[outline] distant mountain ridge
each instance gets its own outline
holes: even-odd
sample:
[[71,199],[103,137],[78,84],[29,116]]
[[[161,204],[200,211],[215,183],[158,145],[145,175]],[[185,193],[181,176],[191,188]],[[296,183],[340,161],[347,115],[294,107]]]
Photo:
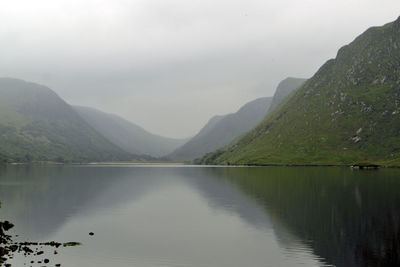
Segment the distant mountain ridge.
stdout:
[[282,104],[283,104],[284,100],[297,89],[303,85],[307,79],[301,78],[288,77],[280,82],[278,85],[276,90],[273,96],[271,104],[269,108],[268,112],[272,112]]
[[260,125],[232,144],[203,158],[202,162],[206,164],[297,164],[340,165],[363,164],[381,164],[387,166],[400,166],[400,16],[397,20],[380,27],[372,27],[359,36],[351,43],[339,49],[336,58],[329,60],[318,70],[316,74],[291,96],[289,100],[275,112],[271,113]]
[[112,143],[127,152],[138,155],[148,155],[154,157],[161,157],[170,153],[185,142],[188,140],[186,139],[178,139],[168,138],[153,134],[147,131],[141,127],[114,114],[109,114],[92,108],[79,106],[74,106],[75,111],[90,125]]
[[271,107],[280,105],[280,104],[285,98],[288,95],[294,91],[304,83],[306,79],[288,77],[279,83],[273,97],[263,97],[249,102],[240,108],[236,113],[220,116],[215,116],[201,129],[199,133],[167,157],[174,159],[185,160],[193,160],[201,157],[208,153],[223,147],[227,145],[243,134],[249,131],[262,121],[268,113],[272,111]]
[[101,136],[78,115],[75,111],[52,90],[44,86],[10,78],[0,78],[0,158],[7,161],[14,162],[45,161],[70,162],[107,161],[133,160],[134,156],[120,149]]
[[235,113],[222,116],[215,116],[209,120],[207,124],[203,127],[197,135],[192,138],[186,143],[167,157],[176,160],[192,160],[202,156],[207,153],[224,146],[228,144],[241,135],[248,131],[262,120],[267,112],[272,99],[271,97],[264,97],[252,101],[246,104]]

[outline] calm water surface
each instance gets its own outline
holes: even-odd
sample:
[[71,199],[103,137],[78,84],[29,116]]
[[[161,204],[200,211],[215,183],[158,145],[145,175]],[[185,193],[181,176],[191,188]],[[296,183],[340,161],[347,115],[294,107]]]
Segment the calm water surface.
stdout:
[[[346,168],[299,168],[277,167],[254,168],[139,166],[9,166],[0,168],[0,220],[8,219],[16,224],[12,234],[18,234],[21,241],[81,241],[83,246],[58,249],[59,255],[53,255],[54,249],[48,249],[45,257],[50,259],[49,267],[59,262],[64,266],[127,266],[154,267],[159,266],[200,267],[315,266],[400,266],[400,170],[356,171]],[[11,263],[15,266],[30,265],[31,258],[17,256]],[[92,237],[88,236],[89,231],[96,234]]]

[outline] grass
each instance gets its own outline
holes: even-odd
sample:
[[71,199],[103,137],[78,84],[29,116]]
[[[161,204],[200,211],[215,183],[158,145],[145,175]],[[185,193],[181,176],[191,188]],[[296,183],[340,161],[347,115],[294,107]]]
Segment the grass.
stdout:
[[400,166],[400,72],[400,21],[380,27],[371,28],[350,44],[340,49],[336,58],[325,63],[316,74],[271,114],[256,128],[223,149],[207,155],[199,162],[205,164],[243,164],[276,165],[352,165],[362,162],[387,166]]

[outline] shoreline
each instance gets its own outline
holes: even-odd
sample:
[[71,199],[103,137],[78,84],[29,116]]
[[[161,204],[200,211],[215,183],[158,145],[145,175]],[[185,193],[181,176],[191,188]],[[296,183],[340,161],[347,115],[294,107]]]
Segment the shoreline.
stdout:
[[162,165],[175,166],[190,166],[219,167],[345,167],[355,169],[366,169],[371,170],[385,168],[400,168],[400,166],[395,165],[391,166],[390,165],[368,164],[196,164],[188,162],[163,162],[100,162],[76,163],[70,163],[48,162],[33,162],[25,163],[21,162],[15,163],[8,163],[0,164],[0,166],[5,166],[9,165],[13,166],[20,165],[34,166],[47,165],[63,165],[75,166],[73,165],[82,166],[138,166],[142,165],[151,166],[158,166]]
[[70,164],[73,165],[122,165],[120,166],[127,165],[175,165],[179,166],[184,165],[188,165],[187,163],[183,162],[89,162],[91,163],[86,163]]

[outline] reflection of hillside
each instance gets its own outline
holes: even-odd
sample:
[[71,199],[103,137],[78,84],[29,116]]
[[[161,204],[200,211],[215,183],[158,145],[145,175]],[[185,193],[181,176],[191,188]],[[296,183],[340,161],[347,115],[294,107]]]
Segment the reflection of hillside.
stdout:
[[313,254],[336,266],[400,266],[400,189],[399,170],[383,170],[367,172],[352,171],[346,168],[285,168],[281,167],[253,168],[157,168],[46,166],[8,166],[0,169],[0,200],[2,204],[0,211],[0,219],[8,219],[16,222],[16,231],[25,238],[38,240],[43,239],[55,232],[73,217],[82,216],[116,207],[121,204],[135,201],[161,186],[175,186],[183,181],[202,195],[213,208],[236,214],[246,222],[258,228],[273,229],[281,247],[286,248],[290,254],[290,249],[312,249]]
[[[294,255],[298,253],[313,254],[310,250],[309,246],[305,242],[289,231],[288,227],[274,214],[272,209],[265,210],[265,203],[256,201],[255,202],[254,195],[244,194],[240,184],[233,183],[229,180],[225,179],[229,172],[237,172],[235,171],[244,168],[211,168],[205,167],[203,168],[185,168],[180,170],[180,174],[184,177],[184,182],[189,182],[192,188],[196,188],[208,203],[214,208],[234,213],[249,224],[257,228],[262,228],[272,230],[276,236],[276,240],[282,248],[283,248],[289,253]],[[312,255],[312,258],[319,261],[324,261],[317,256]],[[252,172],[248,172],[248,179],[251,179]],[[250,168],[246,168],[248,171]]]
[[216,173],[211,172],[206,168],[180,168],[179,173],[183,178],[183,182],[189,183],[191,187],[196,189],[213,208],[221,209],[225,211],[234,213],[255,227],[264,228],[271,228],[270,220],[267,213],[263,212],[259,204],[250,197],[246,195],[239,189],[227,184],[223,179],[216,179]]
[[[0,213],[0,217],[18,222],[16,230],[25,237],[34,239],[46,237],[63,225],[69,217],[83,215],[124,202],[128,199],[131,201],[144,195],[149,190],[153,190],[161,180],[149,178],[146,174],[149,170],[145,168],[112,168],[90,167],[58,166],[9,166],[0,170],[0,199],[2,206]],[[140,178],[146,175],[146,179]]]
[[[336,168],[272,168],[215,168],[205,169],[204,176],[211,176],[235,185],[258,201],[268,211],[275,228],[284,225],[304,242],[311,246],[315,254],[325,259],[336,266],[400,266],[400,197],[398,193],[400,189],[399,170],[381,170],[377,172],[355,172],[348,169]],[[288,231],[280,230],[276,232],[277,236]]]

